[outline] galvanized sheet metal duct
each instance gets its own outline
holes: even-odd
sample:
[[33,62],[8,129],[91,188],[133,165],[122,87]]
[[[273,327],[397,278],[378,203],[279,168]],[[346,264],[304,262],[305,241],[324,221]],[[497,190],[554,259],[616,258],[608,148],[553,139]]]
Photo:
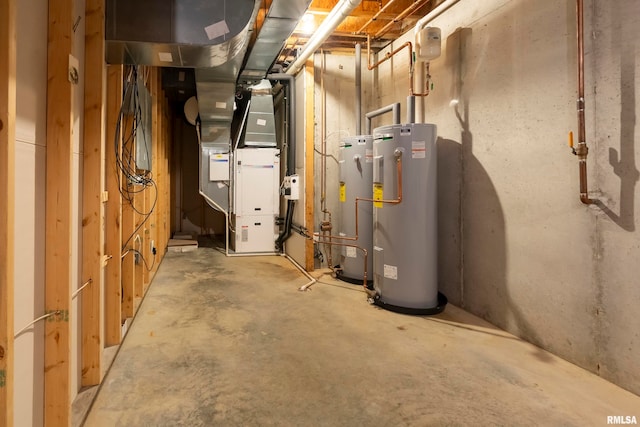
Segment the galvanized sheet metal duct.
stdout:
[[283,47],[286,40],[292,33],[301,18],[309,7],[311,0],[274,0],[266,16],[257,38],[249,54],[241,75],[239,79],[249,82],[254,82],[264,79]]

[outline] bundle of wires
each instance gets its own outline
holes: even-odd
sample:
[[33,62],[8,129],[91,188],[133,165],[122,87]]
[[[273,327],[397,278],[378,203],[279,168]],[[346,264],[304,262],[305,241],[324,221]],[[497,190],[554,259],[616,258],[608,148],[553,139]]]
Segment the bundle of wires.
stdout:
[[[158,198],[158,189],[150,170],[137,169],[135,156],[136,150],[136,142],[140,133],[149,160],[148,146],[152,141],[145,141],[149,132],[145,132],[145,123],[140,98],[139,85],[144,83],[140,78],[137,66],[131,66],[125,82],[124,94],[117,121],[114,144],[116,167],[120,193],[122,197],[123,203],[128,203],[136,213],[144,217],[132,233],[124,242],[122,246],[122,258],[130,252],[137,254],[142,260],[148,271],[152,269],[155,263],[155,250],[153,262],[150,267],[140,250],[128,246],[134,239],[138,232],[149,219],[154,211]],[[135,205],[135,196],[146,191],[151,187],[155,190],[153,202],[147,210],[141,209]]]

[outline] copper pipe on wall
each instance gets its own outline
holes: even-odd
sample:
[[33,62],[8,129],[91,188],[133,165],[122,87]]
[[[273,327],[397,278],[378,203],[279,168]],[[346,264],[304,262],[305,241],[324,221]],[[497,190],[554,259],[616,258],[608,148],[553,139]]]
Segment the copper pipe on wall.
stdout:
[[383,59],[379,61],[372,64],[371,62],[370,41],[370,35],[367,38],[367,66],[368,70],[372,70],[376,68],[381,64],[388,60],[392,57],[397,53],[406,47],[408,47],[409,59],[409,90],[411,95],[413,92],[413,56],[412,43],[409,41],[406,42],[398,48],[397,48],[392,51],[387,53]]
[[398,204],[402,202],[403,196],[402,173],[402,153],[398,152],[396,159],[397,171],[397,191],[398,195],[396,199],[384,200],[379,200],[371,198],[364,198],[356,197],[355,202],[355,236],[350,236],[330,235],[329,238],[339,240],[357,241],[359,237],[359,224],[358,205],[359,201],[364,201],[388,204]]
[[[368,263],[368,253],[367,249],[354,244],[340,243],[331,241],[319,240],[316,242],[335,246],[348,247],[352,247],[362,251],[364,256],[363,277],[363,284],[362,284],[365,289],[365,292],[369,290],[367,285],[368,271],[367,265]],[[314,240],[313,237],[305,236],[308,239]],[[333,271],[333,268],[330,269]]]
[[367,27],[378,18],[381,14],[385,12],[387,8],[391,6],[397,0],[391,0],[385,5],[375,14],[359,29],[356,32],[356,34],[361,34],[366,27]]
[[367,40],[367,66],[368,70],[373,70],[406,47],[409,47],[409,96],[428,96],[429,94],[428,82],[429,74],[429,63],[427,63],[427,87],[425,92],[417,93],[414,90],[414,67],[412,43],[409,40],[399,47],[390,52],[386,53],[384,58],[381,60],[372,64],[371,60],[370,37],[368,35]]
[[584,77],[584,26],[583,17],[584,13],[583,0],[577,0],[577,34],[578,56],[578,98],[577,102],[578,124],[578,144],[574,153],[578,156],[579,160],[580,196],[581,202],[588,205],[594,202],[588,195],[587,170],[587,164],[588,148],[586,143],[585,120]]
[[426,79],[424,87],[425,87],[425,92],[421,93],[412,93],[413,96],[428,96],[430,92],[429,84],[431,76],[430,75],[430,63],[426,61]]

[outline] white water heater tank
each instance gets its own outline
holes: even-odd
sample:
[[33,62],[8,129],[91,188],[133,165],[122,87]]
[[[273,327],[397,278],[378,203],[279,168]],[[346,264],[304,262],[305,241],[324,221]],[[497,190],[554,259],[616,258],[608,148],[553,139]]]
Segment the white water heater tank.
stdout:
[[437,58],[441,55],[441,32],[440,28],[434,27],[425,27],[416,34],[416,50],[417,60],[423,61],[427,62]]

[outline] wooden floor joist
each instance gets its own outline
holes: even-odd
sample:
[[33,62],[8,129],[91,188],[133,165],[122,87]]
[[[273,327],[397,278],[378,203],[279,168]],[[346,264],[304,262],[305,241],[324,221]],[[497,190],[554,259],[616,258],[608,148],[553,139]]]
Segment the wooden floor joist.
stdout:
[[81,299],[82,319],[82,386],[98,385],[102,378],[101,359],[103,343],[102,330],[103,305],[102,300],[102,271],[104,243],[104,214],[102,196],[104,169],[104,138],[103,101],[105,68],[104,55],[104,0],[86,0],[85,29],[85,75],[94,77],[85,80],[84,105],[83,171],[82,186],[83,191],[82,236],[82,283],[89,283],[77,297]]
[[73,77],[70,73],[70,57],[72,50],[74,11],[74,0],[49,0],[48,35],[46,162],[45,268],[45,313],[55,313],[45,321],[44,421],[45,425],[65,426],[70,424],[70,377],[70,313],[72,210],[73,100]]
[[122,302],[121,279],[122,213],[122,198],[120,192],[120,172],[116,165],[116,159],[121,156],[121,132],[116,128],[123,96],[123,65],[108,65],[107,70],[107,95],[106,118],[105,167],[107,198],[105,209],[105,255],[110,258],[105,268],[105,283],[104,287],[105,303],[105,347],[119,344],[121,340],[121,320]]
[[16,78],[16,35],[15,31],[16,9],[16,0],[3,0],[0,4],[0,201],[0,263],[0,427],[13,427],[13,392],[14,376],[13,372],[14,304],[14,238],[15,148]]
[[[315,133],[314,100],[315,87],[314,76],[314,65],[312,59],[306,61],[304,72],[305,102],[305,209],[305,225],[309,230],[314,230],[314,137]],[[314,268],[314,244],[312,240],[306,240],[305,245],[305,269],[312,272]]]

